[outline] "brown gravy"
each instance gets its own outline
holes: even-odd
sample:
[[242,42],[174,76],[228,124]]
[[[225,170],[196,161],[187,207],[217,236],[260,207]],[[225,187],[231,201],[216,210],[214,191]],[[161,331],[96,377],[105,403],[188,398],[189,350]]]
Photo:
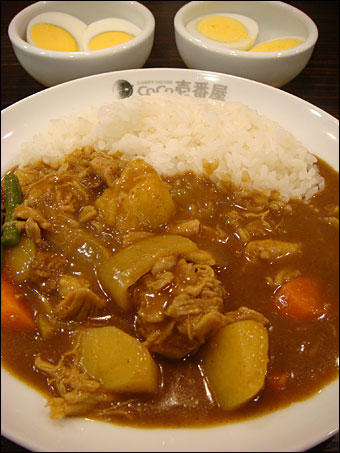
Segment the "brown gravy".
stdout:
[[[94,411],[85,416],[121,424],[148,427],[197,427],[238,421],[282,408],[294,402],[310,397],[338,376],[338,294],[339,288],[338,259],[338,228],[324,220],[329,215],[328,208],[338,204],[339,183],[338,174],[324,162],[319,161],[320,171],[326,181],[326,189],[307,204],[297,201],[290,201],[291,211],[286,213],[283,208],[271,212],[269,216],[275,231],[254,232],[254,237],[268,237],[279,240],[299,241],[303,243],[303,254],[286,261],[287,266],[294,266],[301,274],[321,279],[325,284],[328,307],[326,316],[321,319],[300,323],[281,316],[273,309],[272,299],[276,286],[269,283],[282,268],[283,260],[270,264],[263,262],[252,264],[245,262],[242,253],[244,244],[235,232],[229,212],[234,211],[242,215],[247,210],[241,205],[243,198],[235,195],[232,189],[219,190],[210,182],[192,175],[167,178],[165,181],[176,204],[177,209],[171,223],[198,217],[201,224],[200,232],[191,238],[202,249],[211,252],[216,260],[215,273],[226,289],[225,308],[228,312],[244,305],[261,313],[269,320],[269,354],[268,377],[278,372],[284,374],[286,381],[281,389],[270,385],[268,380],[256,399],[236,410],[228,412],[217,407],[207,390],[200,366],[200,350],[179,360],[172,360],[159,356],[154,357],[163,372],[163,386],[157,394],[149,398],[128,398],[120,404],[119,411]],[[45,375],[34,368],[34,359],[38,353],[45,359],[56,363],[61,354],[68,350],[73,334],[73,326],[45,341],[37,332],[22,332],[3,327],[1,333],[3,366],[15,376],[46,395],[52,392]],[[134,336],[135,313],[124,314],[112,304],[97,320],[87,321],[85,325],[115,325]],[[37,289],[26,283],[20,285],[34,310],[39,310],[39,296]],[[122,246],[116,234],[110,234],[106,228],[101,241],[114,250],[119,250]],[[98,190],[90,188],[90,205],[104,189],[100,186]],[[82,263],[74,261],[76,269],[82,272]],[[247,226],[251,220],[243,218],[240,226]],[[100,290],[96,284],[91,283],[91,288],[99,294]],[[154,232],[167,232],[166,225]],[[11,278],[10,270],[5,267],[4,273]],[[53,292],[49,297],[53,300]]]

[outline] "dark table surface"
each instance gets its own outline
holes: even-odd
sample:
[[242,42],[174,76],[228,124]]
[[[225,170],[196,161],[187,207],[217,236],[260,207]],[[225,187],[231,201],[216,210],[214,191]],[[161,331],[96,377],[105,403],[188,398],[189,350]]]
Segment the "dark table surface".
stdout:
[[[319,38],[312,57],[307,66],[301,74],[288,84],[280,89],[297,96],[317,106],[335,117],[339,118],[339,6],[339,1],[288,1],[293,5],[303,11],[313,19],[319,29]],[[5,108],[16,102],[46,88],[31,78],[19,64],[13,52],[7,33],[9,22],[19,11],[33,3],[32,1],[1,1],[1,109]],[[142,1],[140,2],[150,9],[156,20],[155,40],[151,54],[144,67],[169,67],[186,68],[176,49],[173,25],[173,18],[178,9],[188,2],[184,1]],[[339,436],[338,434],[309,450],[309,452],[339,452]],[[27,450],[2,437],[1,442],[1,452],[26,452]]]

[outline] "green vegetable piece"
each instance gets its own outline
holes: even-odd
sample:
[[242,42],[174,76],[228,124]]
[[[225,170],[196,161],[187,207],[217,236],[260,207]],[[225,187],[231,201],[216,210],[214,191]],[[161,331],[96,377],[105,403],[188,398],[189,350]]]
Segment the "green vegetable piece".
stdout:
[[13,172],[5,175],[4,179],[5,197],[6,210],[5,219],[3,227],[2,244],[7,247],[14,247],[19,244],[20,237],[20,233],[16,227],[16,220],[14,214],[14,210],[15,206],[22,203],[22,195],[21,190],[17,176]]

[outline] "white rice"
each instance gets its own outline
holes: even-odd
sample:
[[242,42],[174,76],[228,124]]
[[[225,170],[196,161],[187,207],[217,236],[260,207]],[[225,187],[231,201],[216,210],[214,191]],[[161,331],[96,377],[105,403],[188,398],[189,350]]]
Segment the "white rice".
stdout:
[[162,175],[173,175],[190,169],[198,174],[204,173],[203,160],[213,163],[219,161],[218,167],[211,176],[213,181],[225,178],[227,173],[235,184],[241,184],[245,169],[250,178],[250,188],[268,193],[274,190],[279,191],[284,199],[298,198],[307,200],[324,187],[324,181],[318,171],[317,160],[296,138],[277,123],[261,115],[253,109],[237,102],[215,103],[202,99],[171,94],[156,94],[149,96],[137,96],[121,100],[105,105],[97,110],[93,109],[74,116],[51,121],[48,128],[23,145],[21,165],[32,162],[41,157],[46,162],[55,161],[66,154],[86,146],[93,146],[95,150],[112,153],[119,151],[133,157],[137,156],[142,157]]

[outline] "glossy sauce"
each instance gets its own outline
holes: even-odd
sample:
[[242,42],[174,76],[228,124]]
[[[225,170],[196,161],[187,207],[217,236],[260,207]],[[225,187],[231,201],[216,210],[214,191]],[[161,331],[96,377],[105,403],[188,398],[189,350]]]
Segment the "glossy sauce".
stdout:
[[[270,320],[269,335],[270,340],[268,375],[283,373],[287,379],[280,390],[268,382],[255,400],[232,412],[223,411],[216,406],[210,393],[200,367],[200,350],[180,360],[172,360],[159,356],[154,357],[162,371],[162,387],[158,394],[150,398],[128,398],[121,403],[121,411],[105,411],[101,414],[97,412],[87,416],[123,424],[150,427],[184,427],[205,426],[241,420],[278,409],[311,396],[338,376],[338,229],[319,218],[326,217],[328,206],[338,205],[338,174],[320,160],[320,172],[326,179],[326,188],[322,193],[314,197],[308,205],[301,202],[291,202],[292,212],[287,214],[278,211],[276,222],[280,227],[269,236],[274,239],[303,242],[303,254],[295,258],[293,264],[303,274],[323,280],[327,289],[325,296],[328,302],[327,314],[321,319],[298,324],[293,320],[279,316],[273,308],[272,300],[274,289],[268,283],[267,277],[274,276],[279,270],[282,263],[249,265],[244,259],[242,252],[244,245],[231,227],[228,215],[231,209],[243,212],[240,200],[230,188],[219,190],[210,182],[190,174],[165,179],[178,210],[171,222],[199,218],[201,223],[201,232],[192,238],[201,249],[210,251],[218,263],[214,268],[217,278],[221,280],[226,290],[225,311],[232,311],[243,305],[261,313]],[[43,358],[55,362],[61,354],[69,349],[73,337],[72,328],[44,341],[37,333],[25,333],[2,328],[2,364],[12,373],[44,394],[51,392],[45,376],[34,369],[33,365],[36,354],[41,353]],[[123,314],[111,303],[109,307],[97,320],[85,322],[85,325],[114,325],[135,336],[135,313]],[[118,250],[122,247],[118,236],[106,230],[101,240],[111,249]],[[23,284],[22,288],[35,310],[39,307],[38,298],[29,286]],[[91,191],[93,202],[103,190]],[[100,290],[94,281],[90,287],[100,295]],[[163,232],[167,230],[166,225],[154,232]],[[75,262],[78,271],[82,271],[82,264]]]

